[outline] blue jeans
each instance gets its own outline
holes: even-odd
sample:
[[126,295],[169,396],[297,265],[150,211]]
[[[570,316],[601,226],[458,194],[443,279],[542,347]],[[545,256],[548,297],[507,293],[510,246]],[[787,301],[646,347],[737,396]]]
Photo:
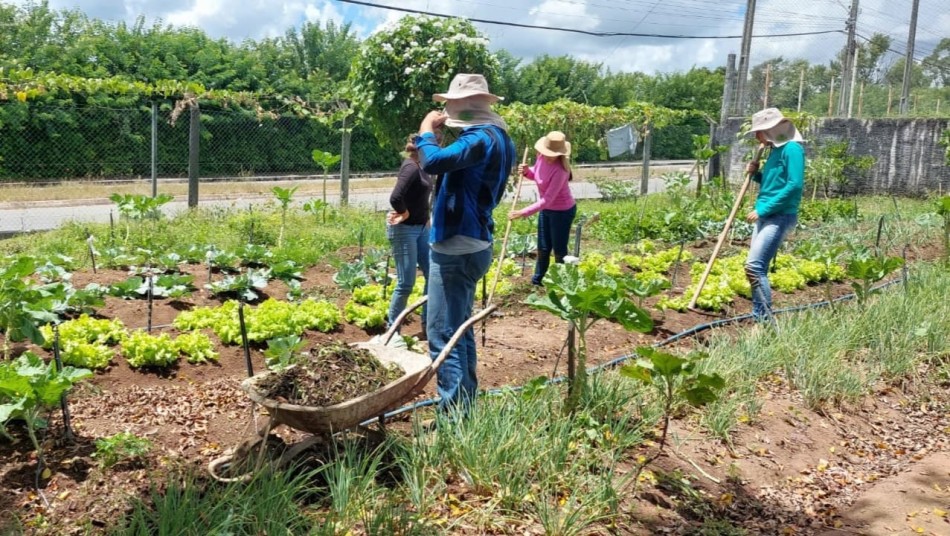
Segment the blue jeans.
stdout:
[[[417,266],[421,270],[427,285],[429,270],[429,250],[428,239],[429,229],[428,225],[414,225],[399,224],[395,225],[387,225],[387,235],[392,247],[392,253],[396,269],[397,281],[391,299],[388,314],[388,319],[390,326],[405,308],[415,283]],[[426,321],[426,310],[424,306],[421,316],[424,325]]]
[[537,258],[534,275],[531,282],[536,285],[541,285],[550,263],[550,257],[553,249],[556,263],[562,263],[564,258],[567,254],[571,228],[577,211],[576,205],[566,210],[540,210],[538,223]]
[[[477,252],[463,255],[447,255],[432,250],[428,298],[428,314],[427,333],[430,355],[435,360],[457,330],[471,316],[477,282],[487,273],[492,260],[492,247]],[[477,361],[474,330],[470,327],[455,345],[437,371],[437,392],[441,399],[439,406],[440,411],[455,410],[465,411],[477,395],[478,384],[476,374]]]
[[769,266],[776,255],[783,239],[797,224],[797,214],[780,214],[761,218],[757,221],[751,240],[750,249],[745,266],[745,272],[751,286],[754,318],[758,321],[767,320],[771,314],[772,299],[768,275]]

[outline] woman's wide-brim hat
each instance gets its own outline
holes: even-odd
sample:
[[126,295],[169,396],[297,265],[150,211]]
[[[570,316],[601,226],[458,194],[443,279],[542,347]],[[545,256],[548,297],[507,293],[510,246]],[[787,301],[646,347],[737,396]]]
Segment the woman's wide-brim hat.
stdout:
[[767,108],[755,113],[752,117],[752,125],[749,133],[763,132],[768,140],[776,146],[780,146],[790,141],[802,142],[803,138],[793,123],[787,118],[776,108]]
[[571,144],[567,141],[564,133],[559,131],[552,131],[545,136],[539,139],[534,146],[537,151],[543,155],[551,157],[564,156],[569,156],[571,153]]
[[492,94],[489,90],[487,81],[483,75],[475,74],[459,73],[453,79],[450,84],[449,90],[445,93],[437,93],[433,95],[433,100],[439,102],[462,99],[477,96],[483,96],[491,102],[496,102],[505,98]]

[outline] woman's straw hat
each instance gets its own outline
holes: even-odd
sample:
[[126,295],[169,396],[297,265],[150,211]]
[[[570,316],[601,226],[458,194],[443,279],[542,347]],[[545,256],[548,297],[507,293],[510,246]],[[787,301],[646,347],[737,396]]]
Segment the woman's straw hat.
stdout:
[[537,151],[543,155],[551,157],[562,156],[569,156],[571,153],[571,144],[567,141],[564,133],[559,131],[552,131],[545,136],[539,139],[534,146]]

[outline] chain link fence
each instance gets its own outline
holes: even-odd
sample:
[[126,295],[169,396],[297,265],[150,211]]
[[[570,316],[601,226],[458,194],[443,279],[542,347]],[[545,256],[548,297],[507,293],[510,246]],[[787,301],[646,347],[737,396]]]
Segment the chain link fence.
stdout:
[[[79,179],[128,179],[152,177],[152,107],[142,106],[119,109],[93,106],[50,106],[15,102],[0,104],[0,181],[30,183]],[[340,131],[313,120],[290,117],[268,118],[245,111],[203,108],[201,114],[199,165],[201,178],[249,178],[282,175],[310,175],[321,172],[310,157],[314,148],[339,155],[342,141]],[[155,142],[157,147],[156,170],[158,178],[182,178],[188,175],[189,145],[189,115],[184,114],[173,122],[170,105],[157,107]],[[350,168],[355,173],[397,169],[400,159],[399,153],[381,148],[367,128],[353,129]]]

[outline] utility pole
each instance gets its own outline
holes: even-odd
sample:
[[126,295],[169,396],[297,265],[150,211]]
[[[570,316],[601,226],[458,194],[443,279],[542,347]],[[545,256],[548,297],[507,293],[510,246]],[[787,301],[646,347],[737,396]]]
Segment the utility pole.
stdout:
[[736,72],[736,56],[733,52],[727,55],[727,61],[724,84],[723,101],[721,108],[720,121],[720,125],[724,125],[735,108],[735,95],[734,91],[737,77]]
[[802,68],[800,74],[800,80],[798,94],[797,111],[801,113],[802,100],[804,81],[805,70],[806,69]]
[[745,116],[747,104],[747,86],[750,58],[750,52],[756,0],[747,0],[747,9],[745,15],[745,20],[740,55],[738,78],[736,87],[737,89],[736,108],[735,113],[738,116]]
[[915,43],[915,38],[918,14],[919,6],[919,0],[913,0],[908,40],[907,50],[904,67],[902,91],[900,101],[900,106],[899,111],[900,115],[906,115],[908,110],[911,77],[912,77],[913,56]]
[[856,51],[857,49],[855,37],[856,31],[856,22],[858,14],[859,0],[852,0],[849,17],[846,23],[846,27],[848,34],[846,46],[846,52],[842,66],[841,82],[839,92],[839,97],[837,115],[841,116],[844,115],[851,89],[855,81],[851,78],[856,64]]
[[856,51],[853,63],[849,90],[847,114],[847,118],[851,119],[853,109],[857,70],[859,54],[859,51]]

